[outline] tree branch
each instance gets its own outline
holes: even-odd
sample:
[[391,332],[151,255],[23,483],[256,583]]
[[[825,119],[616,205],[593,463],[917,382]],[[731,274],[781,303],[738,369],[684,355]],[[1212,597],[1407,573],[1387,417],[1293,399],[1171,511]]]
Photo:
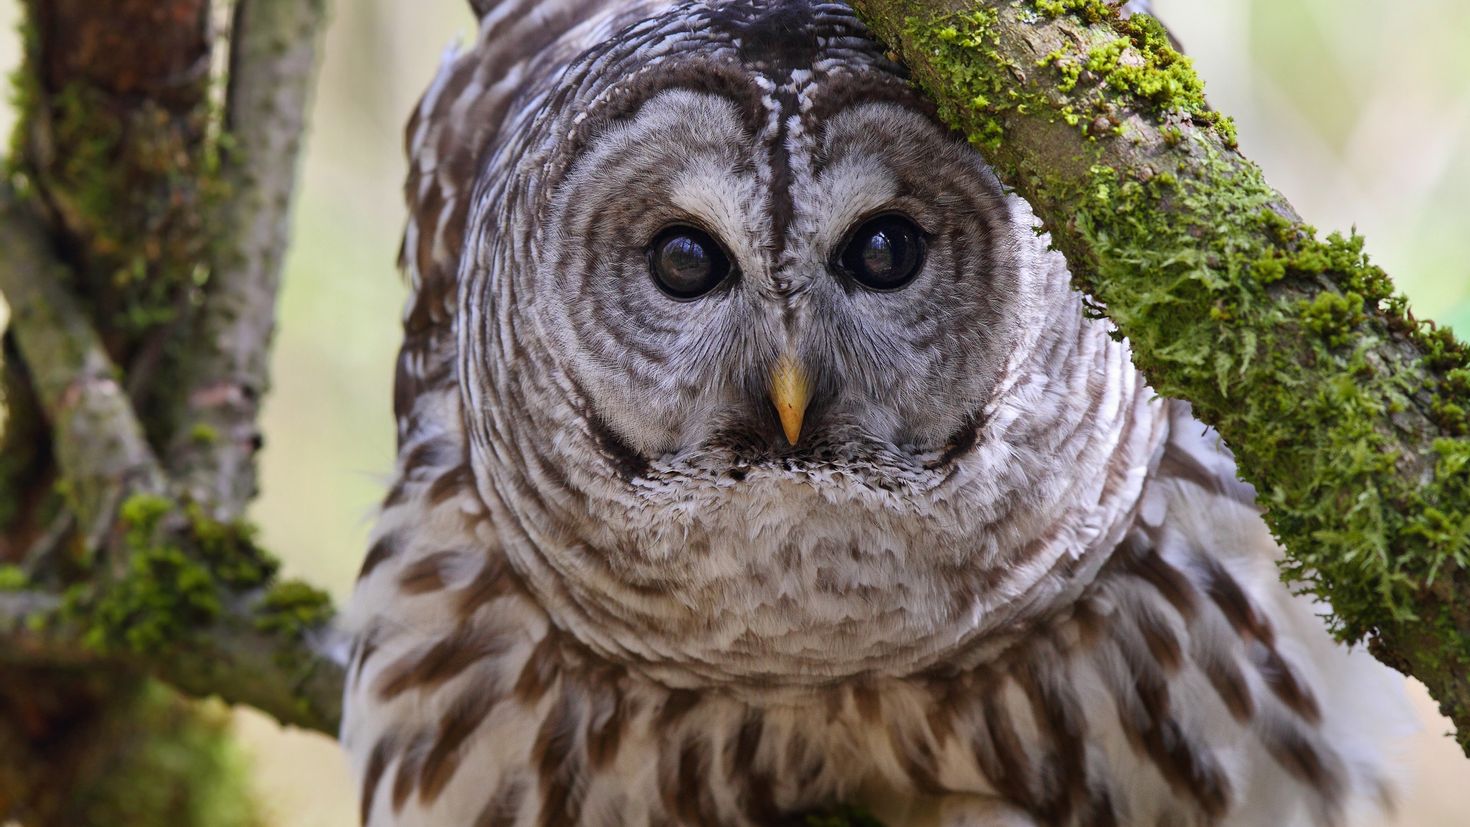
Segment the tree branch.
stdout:
[[984,152],[1002,179],[1029,201],[1069,263],[1075,281],[1131,341],[1135,362],[1161,394],[1191,401],[1198,416],[1218,429],[1237,455],[1243,477],[1255,485],[1272,529],[1288,551],[1283,573],[1329,599],[1341,638],[1367,638],[1379,659],[1424,681],[1458,727],[1461,746],[1470,750],[1470,422],[1470,356],[1447,332],[1415,321],[1383,272],[1365,261],[1360,238],[1319,238],[1236,148],[1232,124],[1205,104],[1202,85],[1157,23],[1142,16],[1126,20],[1101,0],[852,0],[869,25],[912,68],[914,80],[938,102],[940,115]]
[[[73,510],[99,541],[90,548],[112,547],[112,576],[100,584],[101,606],[130,597],[129,589],[182,590],[160,576],[155,559],[178,565],[167,553],[178,547],[194,551],[219,541],[220,524],[192,519],[159,520],[138,539],[118,536],[140,527],[116,520],[120,505],[142,495],[157,499],[165,480],[97,337],[55,275],[62,266],[50,255],[43,230],[6,187],[0,189],[0,288],[12,310],[12,327],[49,421]],[[329,627],[330,610],[317,593],[290,583],[264,589],[270,571],[244,581],[248,587],[236,589],[217,572],[204,570],[220,582],[194,583],[211,603],[201,628],[169,626],[178,635],[129,646],[129,623],[161,624],[170,620],[129,611],[130,603],[112,611],[123,628],[105,628],[100,620],[57,596],[39,592],[0,594],[0,658],[14,662],[58,664],[122,662],[142,666],[187,692],[219,695],[230,702],[251,704],[285,722],[334,734],[339,716],[345,652]],[[240,557],[258,552],[234,537],[225,554],[209,562],[222,568],[241,565]],[[162,614],[181,610],[171,602],[160,605],[140,601],[147,613]]]
[[240,0],[235,7],[225,129],[228,135],[221,174],[227,195],[220,210],[204,304],[194,334],[195,349],[184,363],[183,426],[175,431],[167,463],[193,501],[206,505],[213,518],[224,521],[238,519],[257,489],[254,459],[261,442],[257,421],[259,404],[268,384],[269,348],[274,325],[276,295],[288,239],[290,203],[325,14],[324,0]]
[[0,263],[0,290],[11,307],[11,325],[53,435],[53,445],[74,513],[85,530],[90,548],[102,548],[117,509],[128,491],[161,491],[163,477],[119,380],[119,375],[90,323],[61,284],[64,268],[50,252],[46,232],[7,188],[0,188],[0,249],[7,251]]
[[313,628],[305,635],[288,634],[279,608],[265,592],[239,598],[220,619],[188,640],[147,652],[104,650],[89,640],[89,624],[68,609],[62,597],[38,592],[0,592],[0,664],[55,667],[118,666],[141,668],[181,690],[200,697],[215,695],[232,704],[247,704],[275,717],[281,723],[307,728],[335,737],[340,721],[345,641],[328,627]]

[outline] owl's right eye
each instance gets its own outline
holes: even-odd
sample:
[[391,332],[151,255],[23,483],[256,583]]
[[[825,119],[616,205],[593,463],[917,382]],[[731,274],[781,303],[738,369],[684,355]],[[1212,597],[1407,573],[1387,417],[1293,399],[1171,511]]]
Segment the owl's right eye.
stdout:
[[730,261],[723,249],[709,234],[694,227],[680,225],[667,228],[657,235],[648,249],[649,267],[655,282],[662,291],[675,299],[688,300],[697,298],[711,291],[726,279],[731,269]]

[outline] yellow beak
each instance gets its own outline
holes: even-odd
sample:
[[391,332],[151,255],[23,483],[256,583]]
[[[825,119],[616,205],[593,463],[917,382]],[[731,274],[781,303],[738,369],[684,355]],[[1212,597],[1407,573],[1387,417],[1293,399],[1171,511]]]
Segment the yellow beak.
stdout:
[[786,437],[791,445],[795,445],[800,435],[804,414],[810,399],[810,381],[804,369],[790,354],[784,354],[779,359],[772,374],[770,386],[770,397],[777,411]]

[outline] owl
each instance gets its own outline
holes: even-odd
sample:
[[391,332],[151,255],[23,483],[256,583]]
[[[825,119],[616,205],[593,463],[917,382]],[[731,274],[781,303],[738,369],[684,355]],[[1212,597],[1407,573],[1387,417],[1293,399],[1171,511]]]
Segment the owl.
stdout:
[[401,259],[411,284],[394,392],[399,459],[346,619],[353,636],[343,731],[367,825],[560,827],[796,825],[842,804],[861,807],[891,827],[1324,826],[1380,819],[1392,796],[1392,746],[1403,711],[1396,677],[1362,653],[1333,643],[1316,604],[1278,579],[1279,551],[1225,447],[1183,404],[1155,396],[1104,319],[1092,318],[1028,206],[999,182],[982,156],[937,121],[934,110],[845,4],[815,0],[477,0],[478,40],[446,59],[407,127],[409,217]]

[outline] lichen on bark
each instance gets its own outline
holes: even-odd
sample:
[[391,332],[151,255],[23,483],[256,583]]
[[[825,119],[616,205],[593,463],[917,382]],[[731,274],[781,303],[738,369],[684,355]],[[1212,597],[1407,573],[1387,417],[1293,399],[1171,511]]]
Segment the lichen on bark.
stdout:
[[1385,273],[1365,258],[1360,237],[1320,236],[1237,150],[1232,123],[1207,106],[1199,80],[1156,22],[1144,17],[1125,18],[1102,0],[855,0],[854,7],[913,70],[913,80],[937,100],[940,116],[984,152],[1002,179],[1028,200],[1071,268],[1076,284],[1131,342],[1135,362],[1161,394],[1191,400],[1198,416],[1218,429],[1236,454],[1243,478],[1255,485],[1270,528],[1287,549],[1282,575],[1329,601],[1334,632],[1347,641],[1366,640],[1379,658],[1424,681],[1459,728],[1461,747],[1470,748],[1470,513],[1470,354],[1448,331],[1415,319]]

